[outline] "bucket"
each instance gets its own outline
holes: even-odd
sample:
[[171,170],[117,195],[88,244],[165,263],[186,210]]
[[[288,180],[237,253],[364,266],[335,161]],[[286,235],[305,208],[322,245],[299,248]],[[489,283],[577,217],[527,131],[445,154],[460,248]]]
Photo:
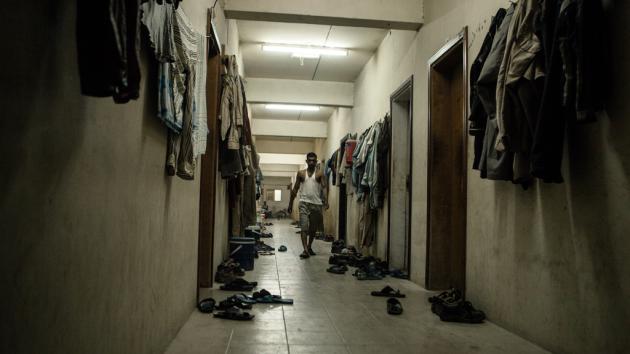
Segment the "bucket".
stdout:
[[255,238],[243,237],[234,237],[230,239],[230,258],[232,258],[239,263],[242,268],[248,271],[253,270],[254,268],[255,242]]

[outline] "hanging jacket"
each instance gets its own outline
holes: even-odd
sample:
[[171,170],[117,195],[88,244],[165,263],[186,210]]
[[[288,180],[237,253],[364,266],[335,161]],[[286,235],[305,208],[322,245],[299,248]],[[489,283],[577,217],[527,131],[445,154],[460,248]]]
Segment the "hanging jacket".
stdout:
[[595,120],[595,113],[602,110],[607,87],[605,69],[607,56],[606,48],[605,23],[603,8],[600,0],[563,0],[560,6],[558,22],[558,47],[563,65],[563,104],[573,120],[580,122],[591,122]]
[[93,2],[87,1],[77,1],[77,47],[81,94],[96,97],[113,97],[115,103],[126,103],[130,100],[139,98],[140,86],[140,66],[139,62],[140,44],[140,0],[110,0]]
[[473,169],[478,169],[481,156],[481,152],[483,143],[483,137],[485,133],[485,128],[488,116],[479,97],[477,80],[478,80],[484,65],[490,53],[495,35],[503,20],[507,12],[506,9],[500,8],[493,18],[489,29],[484,40],[478,55],[471,67],[470,78],[470,99],[469,134],[475,137],[474,148],[474,152]]
[[240,78],[238,72],[236,60],[235,56],[232,55],[227,57],[225,65],[225,71],[222,77],[222,93],[221,97],[219,118],[221,122],[221,131],[220,135],[222,140],[227,140],[227,148],[231,150],[236,150],[240,149],[240,140],[241,130],[243,123],[243,92]]
[[385,193],[389,186],[389,152],[391,141],[391,118],[389,114],[386,114],[383,120],[378,141],[378,145],[376,153],[378,166],[378,176],[376,186],[375,184],[371,203],[376,208],[382,208],[384,204]]
[[490,52],[485,62],[477,82],[478,92],[479,98],[488,116],[480,160],[479,168],[481,177],[493,180],[512,180],[513,157],[513,153],[508,151],[500,152],[494,148],[495,144],[497,131],[496,116],[496,107],[497,99],[496,90],[499,71],[505,50],[508,30],[510,26],[516,5],[512,5],[508,9],[501,25],[496,32]]
[[542,44],[535,31],[536,20],[540,13],[540,5],[539,0],[521,0],[516,6],[507,36],[506,47],[499,72],[496,96],[497,103],[496,114],[498,133],[495,144],[495,148],[500,151],[525,152],[530,150],[531,131],[528,119],[530,111],[535,111],[539,105],[539,99],[535,96],[539,93],[533,92],[527,92],[525,97],[518,91],[524,86],[536,91],[534,81],[543,76],[542,61],[536,60],[542,49]]

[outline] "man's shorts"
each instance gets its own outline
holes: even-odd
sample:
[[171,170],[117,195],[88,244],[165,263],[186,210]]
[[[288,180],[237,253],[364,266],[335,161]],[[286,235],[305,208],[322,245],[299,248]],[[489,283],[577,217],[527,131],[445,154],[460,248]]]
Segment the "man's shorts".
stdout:
[[324,206],[305,202],[299,202],[300,226],[302,232],[307,232],[311,236],[315,236],[316,232],[323,232],[323,207]]

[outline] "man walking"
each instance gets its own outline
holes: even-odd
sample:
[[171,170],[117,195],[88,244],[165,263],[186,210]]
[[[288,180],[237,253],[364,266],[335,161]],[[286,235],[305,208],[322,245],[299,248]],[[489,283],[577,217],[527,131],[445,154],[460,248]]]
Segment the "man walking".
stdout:
[[[317,155],[311,151],[306,156],[307,169],[298,171],[294,185],[291,194],[288,210],[289,214],[292,214],[293,202],[299,191],[299,205],[301,236],[304,251],[299,257],[305,259],[315,255],[312,249],[312,245],[317,231],[323,231],[323,209],[328,209],[327,194],[327,179],[321,171],[316,171],[317,161]],[[307,241],[307,233],[309,237]]]

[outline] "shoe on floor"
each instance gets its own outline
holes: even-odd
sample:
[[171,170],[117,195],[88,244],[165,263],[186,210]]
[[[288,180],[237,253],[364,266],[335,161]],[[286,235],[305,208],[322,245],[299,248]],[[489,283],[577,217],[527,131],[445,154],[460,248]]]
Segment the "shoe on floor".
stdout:
[[287,251],[287,247],[283,245],[281,245],[278,249],[279,252],[285,252]]
[[313,249],[309,247],[308,252],[308,253],[310,256],[314,256],[317,254],[312,250]]
[[233,320],[242,321],[252,320],[255,316],[247,312],[243,312],[242,310],[237,307],[232,307],[222,311],[220,311],[214,314],[214,317],[217,318]]
[[306,259],[310,257],[309,253],[305,251],[301,253],[300,256],[301,259]]
[[382,290],[378,291],[372,291],[371,294],[372,296],[383,297],[389,297],[404,298],[405,296],[404,294],[400,293],[400,290],[396,290],[387,285]]
[[334,265],[327,269],[327,272],[335,274],[345,274],[345,272],[349,269],[344,265],[342,266]]
[[388,314],[393,315],[398,315],[402,314],[403,310],[401,303],[395,298],[389,298],[387,301],[387,310]]
[[203,313],[212,313],[213,310],[215,306],[215,300],[211,298],[208,298],[201,300],[198,305],[198,310]]

